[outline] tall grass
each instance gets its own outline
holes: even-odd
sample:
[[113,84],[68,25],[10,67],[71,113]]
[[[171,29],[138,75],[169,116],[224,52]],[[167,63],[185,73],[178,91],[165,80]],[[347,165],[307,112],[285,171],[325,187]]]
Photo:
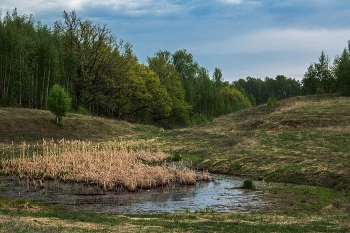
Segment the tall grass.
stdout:
[[[31,145],[23,143],[21,147],[17,148],[10,146],[3,153],[0,163],[0,168],[4,174],[8,175],[17,176],[21,178],[46,180],[47,179],[58,179],[68,182],[81,182],[93,185],[97,185],[107,191],[123,188],[132,191],[142,188],[150,188],[178,184],[195,184],[197,177],[195,171],[182,166],[166,166],[166,159],[169,155],[160,151],[156,148],[152,148],[147,141],[125,141],[121,140],[102,144],[94,144],[88,141],[69,141],[63,139],[57,142],[43,140],[42,145]],[[158,164],[157,167],[150,164]]]

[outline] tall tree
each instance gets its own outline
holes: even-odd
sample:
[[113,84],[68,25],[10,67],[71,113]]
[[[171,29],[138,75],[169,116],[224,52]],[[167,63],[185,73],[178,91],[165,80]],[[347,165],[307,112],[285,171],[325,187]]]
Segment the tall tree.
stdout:
[[181,76],[176,70],[175,66],[171,63],[171,53],[168,51],[158,51],[154,57],[148,57],[147,61],[150,68],[156,73],[159,78],[161,83],[167,91],[171,99],[170,105],[171,107],[171,111],[169,115],[162,118],[172,118],[178,121],[182,122],[186,122],[189,117],[189,112],[191,108],[189,104],[185,100],[185,92],[183,86],[181,82]]
[[324,93],[330,93],[335,91],[336,87],[336,83],[331,70],[330,63],[328,56],[322,50],[318,63],[311,64],[308,68],[307,72],[304,75],[304,77],[302,81],[305,87],[307,87],[309,91],[309,94]]
[[224,81],[222,71],[221,69],[216,67],[214,70],[213,75],[213,80],[216,87],[219,88],[221,87]]
[[95,99],[95,91],[94,87],[98,86],[100,82],[104,82],[104,78],[109,67],[114,64],[114,59],[113,55],[122,47],[123,41],[118,41],[115,35],[113,35],[106,25],[96,24],[89,20],[82,21],[80,18],[78,18],[75,11],[68,13],[64,10],[63,14],[64,22],[60,21],[55,22],[55,29],[60,32],[63,38],[65,50],[65,55],[67,63],[71,62],[77,66],[75,68],[68,66],[67,73],[67,80],[71,80],[73,84],[73,90],[76,98],[75,101],[75,105],[86,105],[91,107]]
[[314,65],[315,64],[311,64],[308,68],[307,72],[304,75],[304,77],[302,81],[303,85],[308,89],[308,93],[311,94],[316,94],[317,89],[319,85],[319,81],[317,77],[317,71]]
[[330,67],[330,61],[328,57],[323,50],[321,53],[321,55],[319,58],[319,62],[317,63],[315,63],[315,68],[317,73],[317,77],[319,80],[321,87],[323,93],[329,93],[333,91],[333,86],[334,82],[332,74]]
[[197,78],[199,66],[195,60],[194,59],[192,54],[187,52],[184,48],[175,52],[172,56],[172,61],[174,65],[176,70],[181,76],[181,80],[185,91],[186,101],[188,103],[194,108],[196,104],[197,100],[196,93],[197,82]]
[[350,44],[350,40],[349,42],[349,50],[345,49],[344,49],[342,54],[340,55],[342,56],[337,56],[334,61],[334,65],[333,69],[334,75],[335,76],[338,88],[338,91],[342,94],[346,95],[350,95]]

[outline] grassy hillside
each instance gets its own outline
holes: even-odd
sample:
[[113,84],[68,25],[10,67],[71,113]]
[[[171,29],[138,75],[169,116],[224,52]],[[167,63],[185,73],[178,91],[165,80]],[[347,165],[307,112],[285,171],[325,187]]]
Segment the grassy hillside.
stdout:
[[166,152],[181,153],[183,157],[192,160],[200,169],[208,169],[212,172],[217,172],[263,179],[267,181],[277,181],[315,185],[340,189],[350,188],[350,97],[327,96],[317,96],[297,97],[277,102],[279,106],[270,113],[265,105],[235,113],[215,119],[213,123],[205,125],[174,130],[159,131],[157,127],[133,124],[126,122],[73,114],[69,114],[65,120],[66,124],[63,128],[55,125],[55,118],[50,112],[37,110],[10,108],[0,108],[0,143],[7,144],[12,142],[17,143],[24,141],[31,143],[40,141],[44,138],[51,139],[81,139],[95,141],[109,141],[121,137],[155,139],[151,140]]
[[158,128],[151,126],[133,124],[126,122],[97,117],[81,115],[71,113],[66,117],[64,119],[65,124],[63,128],[55,124],[55,116],[48,111],[30,109],[12,108],[0,108],[0,144],[7,144],[11,143],[18,144],[24,141],[28,143],[34,143],[42,141],[43,138],[51,140],[61,139],[64,138],[68,140],[75,140],[106,141],[122,137],[128,137],[153,132],[158,132]]
[[311,96],[307,97],[300,97],[279,101],[279,105],[273,112],[269,112],[265,105],[242,111],[218,118],[213,123],[203,126],[183,129],[171,132],[164,132],[160,141],[164,144],[172,145],[173,150],[183,153],[198,163],[198,168],[206,168],[213,172],[219,172],[264,179],[270,181],[279,181],[315,185],[340,189],[350,188],[350,98],[334,96]]

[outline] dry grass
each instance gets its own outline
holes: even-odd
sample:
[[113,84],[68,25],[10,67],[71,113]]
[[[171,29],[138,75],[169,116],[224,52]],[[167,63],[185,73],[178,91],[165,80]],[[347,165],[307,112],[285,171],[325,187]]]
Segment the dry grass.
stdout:
[[[0,224],[6,226],[6,224],[13,225],[14,228],[24,229],[25,230],[21,232],[27,231],[25,229],[40,229],[41,231],[48,232],[54,231],[58,232],[61,228],[65,229],[65,232],[88,232],[86,231],[103,232],[104,228],[101,229],[101,224],[93,223],[79,222],[75,221],[63,220],[57,218],[41,217],[27,217],[23,216],[17,217],[2,215],[1,216]],[[110,230],[104,232],[114,232]],[[0,232],[5,232],[3,231],[0,230]],[[23,227],[19,227],[19,225],[22,226]]]
[[[29,180],[27,189],[36,188],[36,184],[35,179],[40,179],[40,184],[47,179],[60,179],[66,182],[81,182],[93,185],[97,185],[107,191],[123,188],[132,191],[142,188],[151,188],[173,184],[196,184],[196,173],[188,168],[180,168],[176,166],[166,166],[165,160],[169,155],[151,148],[147,150],[139,150],[141,142],[130,142],[120,141],[94,145],[90,142],[80,141],[70,141],[62,140],[56,143],[52,141],[49,142],[44,140],[42,145],[28,145],[23,143],[18,156],[10,146],[8,159],[0,161],[0,167],[6,175],[15,175]],[[163,164],[156,166],[150,165],[150,163]]]

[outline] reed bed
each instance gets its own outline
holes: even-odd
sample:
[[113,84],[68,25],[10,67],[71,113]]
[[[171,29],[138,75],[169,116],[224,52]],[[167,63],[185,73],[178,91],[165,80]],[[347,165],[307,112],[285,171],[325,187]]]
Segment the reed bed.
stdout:
[[16,149],[10,146],[2,155],[0,163],[0,168],[4,174],[9,175],[16,176],[30,180],[40,179],[40,184],[43,180],[52,179],[59,179],[65,182],[80,182],[101,187],[105,192],[122,188],[132,191],[139,189],[148,189],[161,186],[180,184],[195,184],[197,177],[196,172],[184,166],[166,165],[166,159],[169,155],[147,145],[143,142],[116,141],[103,144],[94,144],[90,142],[82,141],[73,141],[61,140],[57,142],[43,140],[42,145],[28,145],[23,143],[20,149]]

